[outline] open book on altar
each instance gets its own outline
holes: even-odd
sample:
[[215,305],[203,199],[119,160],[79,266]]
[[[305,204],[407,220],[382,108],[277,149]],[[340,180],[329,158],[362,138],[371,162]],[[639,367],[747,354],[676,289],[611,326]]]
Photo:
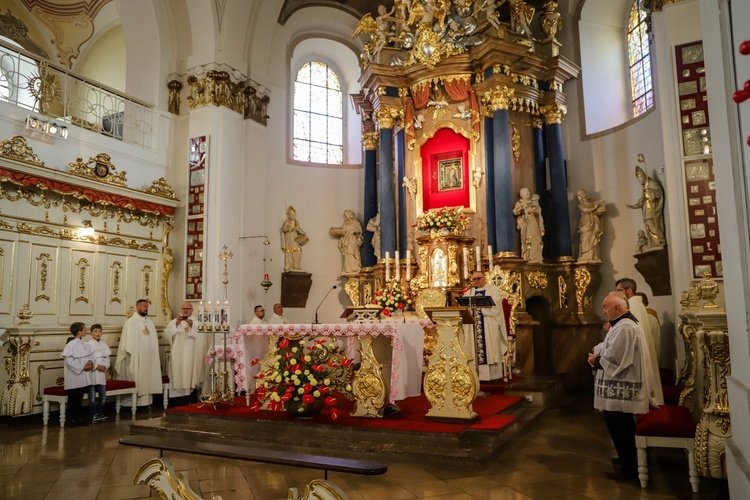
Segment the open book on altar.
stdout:
[[464,307],[468,307],[485,308],[492,307],[496,305],[492,297],[491,296],[476,295],[472,296],[459,296],[455,297],[456,302],[460,305]]

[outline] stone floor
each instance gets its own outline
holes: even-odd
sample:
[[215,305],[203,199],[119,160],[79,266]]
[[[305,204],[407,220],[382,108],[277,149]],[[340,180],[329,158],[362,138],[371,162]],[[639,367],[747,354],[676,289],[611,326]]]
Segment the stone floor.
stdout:
[[[439,467],[390,462],[387,456],[375,458],[389,465],[386,475],[371,477],[333,473],[328,477],[354,500],[430,498],[461,499],[607,499],[727,498],[721,481],[701,479],[701,494],[693,495],[688,480],[686,456],[681,450],[656,449],[649,452],[651,479],[647,489],[641,489],[638,483],[615,482],[604,477],[614,452],[601,417],[593,410],[588,398],[578,398],[574,403],[562,408],[548,410],[483,470],[469,470],[447,463]],[[0,499],[130,499],[156,497],[147,486],[133,485],[133,477],[144,462],[156,456],[155,451],[118,446],[117,437],[128,433],[129,418],[116,419],[111,413],[109,422],[62,431],[56,424],[43,429],[40,418],[0,421]],[[266,465],[187,454],[165,453],[177,470],[188,476],[190,487],[205,499],[219,495],[225,500],[286,499],[289,486],[304,487],[310,480],[323,476],[318,471]],[[138,420],[162,415],[155,412],[138,412]]]

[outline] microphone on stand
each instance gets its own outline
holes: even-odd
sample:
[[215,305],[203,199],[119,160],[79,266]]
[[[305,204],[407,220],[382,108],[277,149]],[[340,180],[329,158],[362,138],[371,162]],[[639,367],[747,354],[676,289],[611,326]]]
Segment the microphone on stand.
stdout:
[[315,318],[313,324],[319,324],[318,317],[318,311],[321,306],[327,297],[330,293],[332,291],[337,288],[337,285],[333,285],[328,291],[321,301],[317,307],[315,311]]

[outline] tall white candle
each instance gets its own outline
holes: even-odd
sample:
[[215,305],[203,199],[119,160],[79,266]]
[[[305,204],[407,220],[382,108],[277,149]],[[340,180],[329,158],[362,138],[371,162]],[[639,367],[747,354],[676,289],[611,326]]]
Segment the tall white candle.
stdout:
[[494,268],[493,257],[492,246],[490,245],[488,245],[488,255],[489,265],[489,269],[491,272]]
[[224,300],[223,328],[226,332],[227,331],[231,328],[229,328],[230,316],[230,308],[228,300]]
[[406,282],[410,281],[411,277],[411,268],[410,264],[411,260],[411,254],[410,249],[406,249]]
[[480,247],[477,245],[475,248],[476,268],[475,266],[476,271],[480,272],[482,271],[481,260],[481,256]]
[[211,301],[208,301],[205,310],[204,317],[206,320],[206,331],[213,331],[213,306]]
[[400,257],[399,252],[397,249],[395,252],[395,278],[397,282],[400,282]]
[[198,324],[197,328],[199,331],[203,331],[204,327],[204,310],[205,310],[203,301],[202,300],[199,302],[198,311]]
[[385,255],[385,280],[387,284],[390,280],[390,266],[389,262],[390,256],[390,252],[386,250]]
[[469,276],[468,252],[468,251],[467,247],[463,247],[463,276],[464,280],[468,280]]

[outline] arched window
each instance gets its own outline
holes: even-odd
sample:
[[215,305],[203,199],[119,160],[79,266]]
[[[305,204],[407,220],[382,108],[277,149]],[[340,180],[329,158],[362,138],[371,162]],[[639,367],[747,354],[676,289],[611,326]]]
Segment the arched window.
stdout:
[[628,22],[628,55],[633,113],[635,118],[653,107],[653,90],[648,29],[649,13],[643,5],[645,0],[634,0],[630,10]]
[[339,78],[333,70],[325,63],[313,61],[304,64],[297,73],[294,85],[293,160],[307,162],[329,164],[343,164],[343,96]]

